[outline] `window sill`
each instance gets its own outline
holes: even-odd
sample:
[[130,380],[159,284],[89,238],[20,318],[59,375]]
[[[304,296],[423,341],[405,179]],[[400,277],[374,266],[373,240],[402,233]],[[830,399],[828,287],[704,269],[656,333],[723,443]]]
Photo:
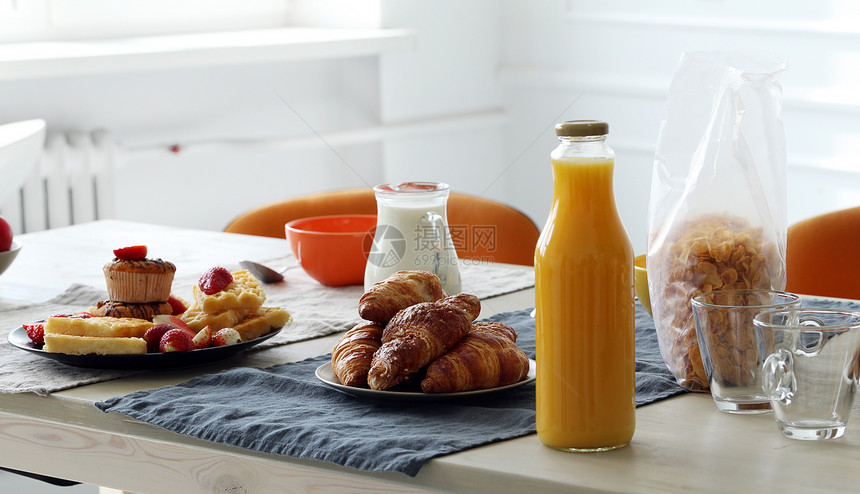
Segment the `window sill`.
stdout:
[[279,28],[269,29],[116,39],[10,43],[0,44],[0,81],[129,72],[136,71],[256,63],[263,63],[313,59],[350,57],[376,55],[390,51],[415,48],[417,36],[413,31],[393,29],[334,29],[312,28]]

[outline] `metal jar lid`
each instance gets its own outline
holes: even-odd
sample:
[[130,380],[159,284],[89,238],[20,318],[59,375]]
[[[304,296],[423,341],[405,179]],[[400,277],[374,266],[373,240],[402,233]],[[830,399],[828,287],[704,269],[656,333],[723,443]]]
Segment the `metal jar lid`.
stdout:
[[608,123],[596,120],[573,120],[556,124],[555,129],[557,136],[575,137],[596,136],[608,134]]

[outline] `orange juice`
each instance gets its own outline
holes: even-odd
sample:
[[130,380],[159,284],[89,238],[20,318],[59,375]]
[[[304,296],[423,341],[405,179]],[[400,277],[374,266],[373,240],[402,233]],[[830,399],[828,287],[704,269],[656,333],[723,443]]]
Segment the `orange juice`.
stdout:
[[604,153],[563,150],[564,142],[553,154],[554,191],[551,212],[536,249],[536,354],[537,370],[536,391],[537,433],[544,444],[557,449],[575,451],[600,451],[624,446],[631,440],[635,426],[635,343],[633,277],[633,249],[618,215],[613,194],[614,154],[601,142]]

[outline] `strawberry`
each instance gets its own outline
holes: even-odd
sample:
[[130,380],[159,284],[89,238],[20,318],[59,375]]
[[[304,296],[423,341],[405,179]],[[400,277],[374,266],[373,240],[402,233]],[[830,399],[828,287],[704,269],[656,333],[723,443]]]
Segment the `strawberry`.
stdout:
[[147,352],[157,352],[159,349],[160,341],[165,333],[176,328],[169,324],[157,324],[146,330],[144,337],[147,343]]
[[211,295],[217,293],[227,287],[233,280],[231,273],[226,269],[222,267],[213,267],[203,273],[198,282],[199,288],[207,295]]
[[181,329],[172,329],[163,334],[159,344],[159,351],[164,352],[187,351],[195,348],[193,340],[189,333]]
[[175,316],[181,315],[183,313],[187,310],[187,307],[183,301],[177,297],[171,294],[167,301],[170,305],[172,309],[172,315]]
[[28,336],[33,342],[39,345],[44,345],[44,323],[40,322],[33,322],[35,323],[23,324],[24,329],[25,329]]
[[182,320],[179,317],[171,315],[165,315],[157,315],[153,317],[153,324],[166,324],[185,331],[193,338],[197,333],[193,330]]
[[124,247],[113,250],[113,252],[116,258],[122,260],[142,260],[146,258],[147,252],[147,247],[144,245],[133,245],[135,246]]
[[195,348],[200,349],[209,347],[211,342],[212,334],[210,327],[207,325],[196,334],[193,339],[194,344]]
[[238,343],[241,341],[241,336],[234,328],[224,328],[219,330],[211,337],[211,346],[223,346]]
[[[44,344],[44,321],[39,321],[37,322],[22,324],[29,338],[35,343],[40,345]],[[93,317],[93,315],[87,312],[81,312],[73,315],[55,313],[50,315],[49,317],[76,318],[86,318]]]

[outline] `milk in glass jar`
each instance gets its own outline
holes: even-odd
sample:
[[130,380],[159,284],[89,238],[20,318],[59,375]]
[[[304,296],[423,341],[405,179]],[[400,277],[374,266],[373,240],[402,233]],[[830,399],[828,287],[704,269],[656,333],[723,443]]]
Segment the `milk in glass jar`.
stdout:
[[437,274],[446,293],[453,295],[461,292],[461,282],[457,254],[449,230],[447,218],[447,201],[449,194],[449,186],[443,183],[427,182],[406,182],[398,184],[385,184],[374,187],[377,204],[377,225],[369,251],[364,280],[365,289],[369,289],[373,283],[383,280],[395,272],[403,270],[424,270]]

